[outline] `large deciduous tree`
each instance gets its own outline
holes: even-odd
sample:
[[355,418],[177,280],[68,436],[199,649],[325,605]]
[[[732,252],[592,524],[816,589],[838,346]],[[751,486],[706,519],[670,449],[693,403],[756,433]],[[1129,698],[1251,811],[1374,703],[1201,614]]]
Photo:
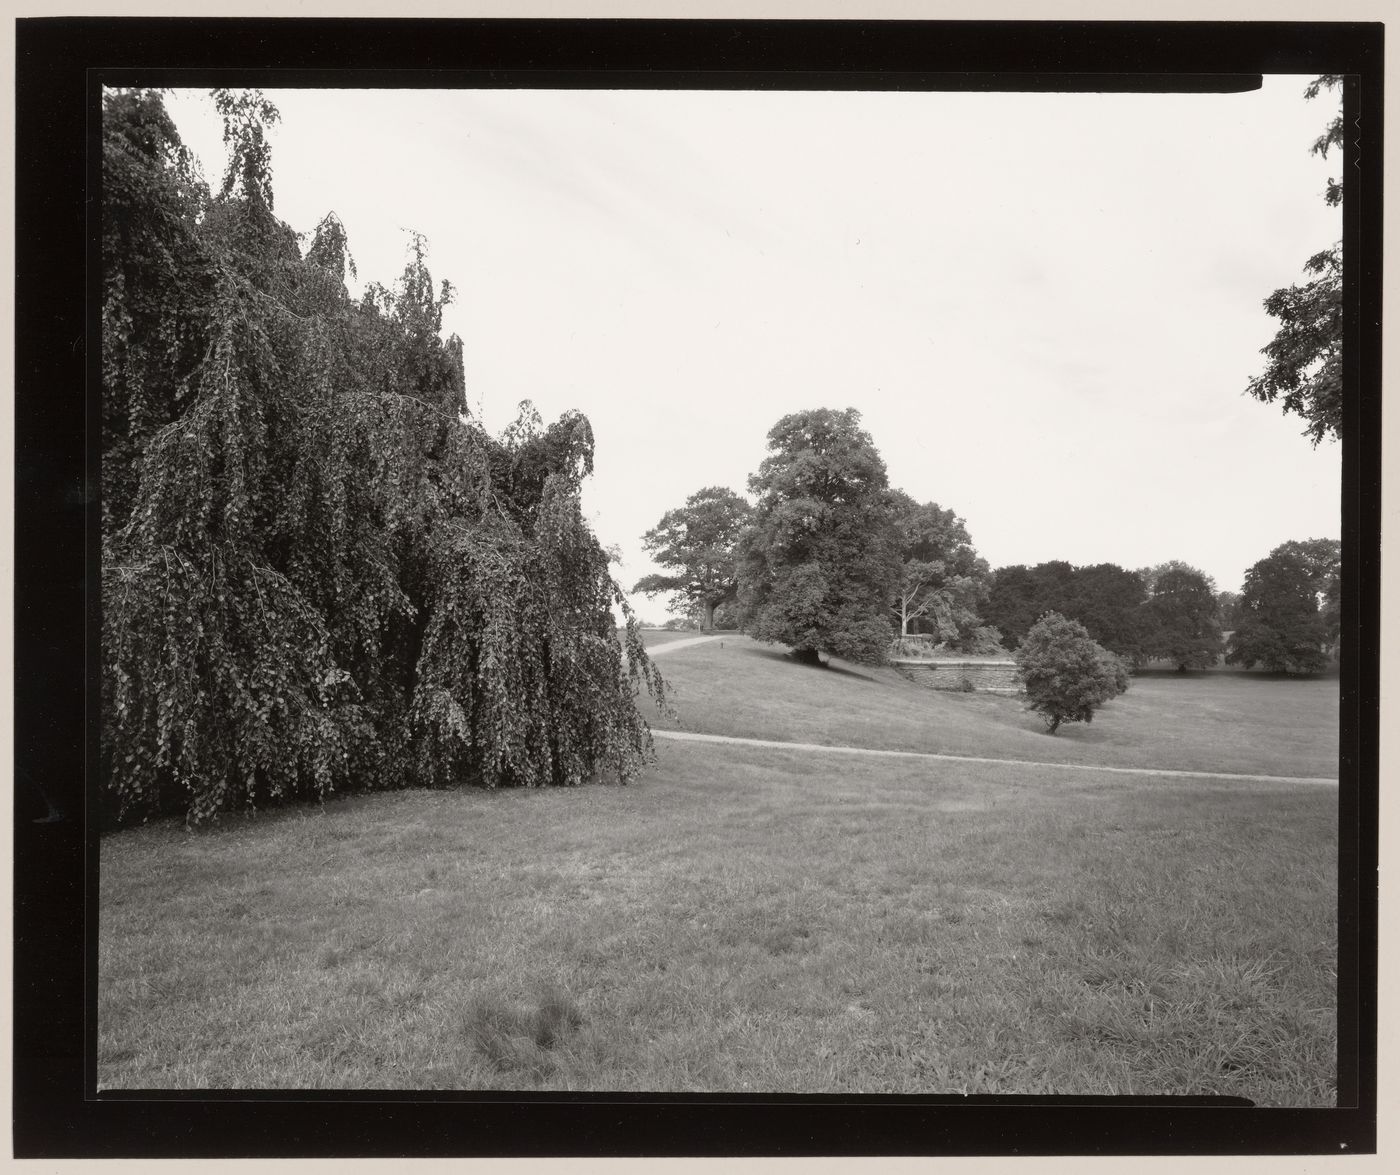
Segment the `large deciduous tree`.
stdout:
[[[1264,301],[1265,310],[1280,323],[1274,338],[1261,350],[1270,362],[1263,373],[1249,381],[1247,393],[1269,404],[1280,398],[1283,411],[1303,417],[1309,425],[1305,431],[1315,446],[1326,437],[1341,439],[1343,411],[1342,366],[1343,332],[1342,249],[1340,242],[1308,259],[1303,269],[1312,277],[1306,283],[1276,290]],[[1311,147],[1311,152],[1326,158],[1331,149],[1343,150],[1343,127],[1340,109]],[[1309,100],[1342,84],[1341,75],[1323,75],[1312,81],[1304,94]],[[1329,178],[1324,198],[1329,207],[1341,204],[1343,181]]]
[[1222,632],[1232,631],[1237,624],[1239,593],[1221,589],[1217,594],[1219,621]]
[[1335,632],[1319,604],[1327,602],[1329,581],[1326,551],[1334,545],[1334,540],[1311,540],[1307,543],[1291,542],[1282,545],[1248,569],[1237,611],[1238,623],[1230,639],[1226,662],[1251,667],[1258,664],[1272,671],[1292,673],[1314,673],[1326,668],[1326,649],[1335,639]]
[[1133,659],[1141,655],[1140,606],[1145,596],[1143,584],[1138,574],[1109,563],[1079,567],[1056,559],[1033,566],[1013,565],[996,570],[983,612],[985,622],[998,628],[1009,648],[1015,649],[1040,617],[1051,611],[1081,622],[1088,628],[1093,638],[1115,652]]
[[901,574],[900,541],[893,519],[885,465],[855,410],[816,409],[785,416],[768,433],[769,453],[748,483],[757,500],[752,522],[739,542],[740,598],[749,618],[745,629],[757,639],[790,645],[799,660],[819,664],[819,652],[863,663],[883,660],[892,634],[887,611]]
[[1272,554],[1284,553],[1297,556],[1307,570],[1311,585],[1317,598],[1327,646],[1334,649],[1340,641],[1341,617],[1341,583],[1342,553],[1340,540],[1331,539],[1310,539],[1306,540],[1291,540],[1280,545]]
[[902,491],[892,491],[891,496],[903,563],[901,577],[891,608],[905,637],[912,631],[929,631],[942,641],[960,648],[972,640],[980,623],[979,611],[990,577],[988,564],[978,556],[962,518],[934,503],[919,503]]
[[1093,639],[1112,652],[1136,662],[1144,655],[1144,639],[1142,607],[1146,599],[1146,590],[1139,574],[1110,563],[1075,568],[1070,584],[1070,598],[1060,611],[1084,625]]
[[[197,823],[221,811],[357,788],[426,784],[574,784],[604,769],[626,777],[650,755],[650,733],[634,703],[638,689],[663,694],[605,554],[579,512],[579,485],[592,469],[593,443],[586,419],[572,413],[547,428],[529,415],[498,441],[467,420],[460,340],[440,338],[450,287],[433,285],[418,237],[400,281],[352,300],[343,281],[350,260],[342,226],[328,215],[302,254],[291,228],[274,218],[267,127],[276,112],[259,94],[217,92],[230,163],[217,196],[200,183],[156,92],[111,92],[104,99],[103,305],[102,750],[105,802],[115,820],[170,811]],[[615,634],[614,603],[629,620],[623,642]]]
[[982,613],[984,621],[999,631],[1006,646],[1014,650],[1037,620],[1049,608],[1042,579],[1037,569],[1018,564],[999,568],[994,572]]
[[646,576],[635,585],[632,591],[649,595],[671,592],[670,608],[679,613],[700,612],[702,631],[714,629],[716,607],[736,598],[738,583],[735,555],[736,542],[752,510],[743,497],[724,487],[706,487],[689,496],[684,506],[669,511],[643,538],[643,545],[657,563],[672,570],[672,574]]
[[1220,605],[1213,581],[1202,572],[1183,563],[1174,562],[1149,570],[1147,577],[1152,585],[1151,594],[1144,608],[1145,630],[1145,652],[1148,657],[1172,661],[1182,671],[1192,668],[1209,668],[1215,665],[1223,649],[1219,619]]

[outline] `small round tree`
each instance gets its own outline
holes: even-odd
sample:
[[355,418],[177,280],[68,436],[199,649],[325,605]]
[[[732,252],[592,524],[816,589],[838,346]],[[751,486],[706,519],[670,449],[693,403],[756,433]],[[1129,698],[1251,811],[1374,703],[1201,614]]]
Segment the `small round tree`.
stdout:
[[1040,713],[1052,735],[1062,722],[1090,721],[1099,706],[1126,691],[1129,681],[1127,669],[1122,660],[1092,640],[1084,626],[1055,612],[1048,612],[1031,627],[1016,654],[1019,675],[1025,685],[1028,708]]

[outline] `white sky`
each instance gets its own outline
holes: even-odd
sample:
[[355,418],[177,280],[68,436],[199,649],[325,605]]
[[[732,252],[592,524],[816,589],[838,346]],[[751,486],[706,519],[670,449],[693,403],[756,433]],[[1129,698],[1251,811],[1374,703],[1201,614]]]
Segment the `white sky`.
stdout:
[[[1336,109],[1331,96],[1304,101],[1305,76],[1266,78],[1262,91],[1227,95],[1116,95],[563,91],[266,91],[283,115],[272,136],[276,214],[303,232],[333,209],[345,224],[361,280],[391,284],[403,268],[410,228],[428,237],[430,270],[459,290],[443,324],[464,339],[469,406],[498,432],[528,397],[548,421],[575,407],[591,418],[598,450],[584,505],[602,542],[620,546],[624,587],[653,570],[639,539],[666,511],[706,484],[743,491],[782,415],[808,407],[858,407],[897,487],[959,513],[991,566],[1059,559],[1135,567],[1182,558],[1237,591],[1246,568],[1282,541],[1340,534],[1340,446],[1310,447],[1301,420],[1242,395],[1275,328],[1260,303],[1274,288],[1303,280],[1302,262],[1341,236],[1340,211],[1325,208],[1321,192],[1341,161],[1311,158],[1307,149]],[[172,94],[167,105],[213,183],[223,172],[219,124],[206,93]],[[663,598],[633,597],[644,619],[665,617]]]

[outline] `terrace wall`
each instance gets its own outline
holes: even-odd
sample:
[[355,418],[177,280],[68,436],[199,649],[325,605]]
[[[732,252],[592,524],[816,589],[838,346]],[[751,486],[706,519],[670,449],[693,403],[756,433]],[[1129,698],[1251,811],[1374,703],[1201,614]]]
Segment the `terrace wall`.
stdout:
[[949,658],[929,659],[910,659],[897,658],[890,662],[901,674],[925,688],[954,691],[966,691],[970,687],[973,691],[1003,694],[1019,694],[1023,688],[1016,677],[1016,664],[1014,660],[980,660]]

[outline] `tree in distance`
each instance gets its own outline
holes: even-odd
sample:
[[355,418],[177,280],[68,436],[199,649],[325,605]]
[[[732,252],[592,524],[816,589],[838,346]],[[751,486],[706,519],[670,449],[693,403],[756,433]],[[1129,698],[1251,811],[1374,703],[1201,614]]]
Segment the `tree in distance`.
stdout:
[[[1308,259],[1303,269],[1313,277],[1305,285],[1276,289],[1264,302],[1265,310],[1280,323],[1274,338],[1261,351],[1270,360],[1263,374],[1250,380],[1247,393],[1266,404],[1281,398],[1283,412],[1300,415],[1309,423],[1305,433],[1315,446],[1326,437],[1341,439],[1343,410],[1342,377],[1343,324],[1342,249],[1340,242]],[[1311,152],[1326,158],[1331,148],[1343,149],[1343,125],[1340,109],[1311,147]],[[1323,91],[1341,86],[1341,75],[1323,75],[1311,81],[1304,94],[1310,100]],[[1341,205],[1343,181],[1329,179],[1324,199],[1329,206]]]
[[1240,598],[1239,593],[1226,590],[1217,592],[1219,622],[1223,631],[1232,631],[1238,623],[1238,606]]
[[734,546],[753,509],[741,496],[724,487],[706,487],[689,496],[684,506],[666,512],[658,524],[643,536],[643,546],[657,563],[674,571],[668,575],[651,574],[638,581],[632,591],[652,596],[666,591],[673,594],[668,606],[677,613],[699,612],[701,631],[714,630],[716,608],[736,597],[738,585]]
[[816,409],[785,416],[768,433],[769,454],[749,480],[749,491],[758,498],[752,520],[739,542],[740,601],[747,615],[746,631],[759,640],[790,645],[797,660],[820,665],[820,652],[858,662],[877,663],[885,658],[892,633],[887,611],[901,575],[900,540],[894,521],[885,465],[868,434],[860,428],[857,410]]
[[1341,597],[1341,544],[1334,539],[1310,539],[1283,543],[1247,572],[1245,585],[1236,610],[1238,621],[1226,660],[1250,667],[1257,663],[1276,671],[1303,673],[1317,672],[1325,667],[1328,653],[1335,650],[1340,639]]
[[983,612],[984,621],[1000,630],[1008,647],[1014,649],[1036,621],[1047,612],[1054,611],[1083,623],[1093,638],[1116,653],[1136,659],[1141,655],[1140,610],[1146,594],[1140,576],[1111,563],[1077,567],[1061,559],[1030,566],[1012,565],[996,570]]
[[1325,635],[1324,640],[1329,649],[1335,649],[1340,639],[1341,613],[1341,545],[1339,540],[1331,539],[1288,540],[1270,554],[1286,553],[1297,556],[1306,568],[1312,588],[1317,598]]
[[1152,585],[1151,594],[1144,607],[1145,627],[1144,653],[1147,657],[1173,661],[1181,671],[1214,667],[1223,649],[1219,616],[1219,602],[1213,581],[1201,571],[1174,560],[1140,574]]
[[1238,607],[1238,623],[1230,639],[1226,662],[1250,668],[1258,664],[1271,671],[1303,674],[1320,672],[1327,664],[1326,648],[1334,638],[1327,618],[1319,608],[1319,598],[1327,599],[1326,568],[1308,557],[1310,544],[1317,543],[1316,553],[1334,540],[1311,540],[1307,543],[1285,543],[1248,569]]
[[1067,593],[1053,592],[1044,571],[1052,567],[1063,568],[1066,578],[1073,573],[1069,563],[1042,564],[1034,568],[1023,565],[1011,565],[999,568],[994,572],[986,601],[982,608],[983,620],[998,629],[1006,646],[1014,650],[1044,611],[1064,609],[1068,604]]
[[1142,661],[1145,652],[1142,609],[1148,595],[1140,574],[1110,563],[1075,568],[1070,584],[1069,606],[1055,609],[1083,624],[1093,639],[1109,650],[1134,662]]
[[1091,722],[1095,711],[1106,702],[1126,691],[1129,684],[1128,670],[1122,659],[1093,641],[1082,624],[1051,611],[1040,618],[1032,627],[1016,652],[1019,675],[1025,686],[1028,708],[1040,713],[1050,733],[1054,735],[1063,722]]
[[978,611],[986,594],[991,572],[986,562],[978,556],[962,518],[934,503],[919,503],[902,491],[892,491],[890,496],[900,540],[903,563],[901,579],[891,608],[900,625],[900,636],[908,636],[913,631],[930,631],[941,641],[962,648],[972,641],[980,623]]

